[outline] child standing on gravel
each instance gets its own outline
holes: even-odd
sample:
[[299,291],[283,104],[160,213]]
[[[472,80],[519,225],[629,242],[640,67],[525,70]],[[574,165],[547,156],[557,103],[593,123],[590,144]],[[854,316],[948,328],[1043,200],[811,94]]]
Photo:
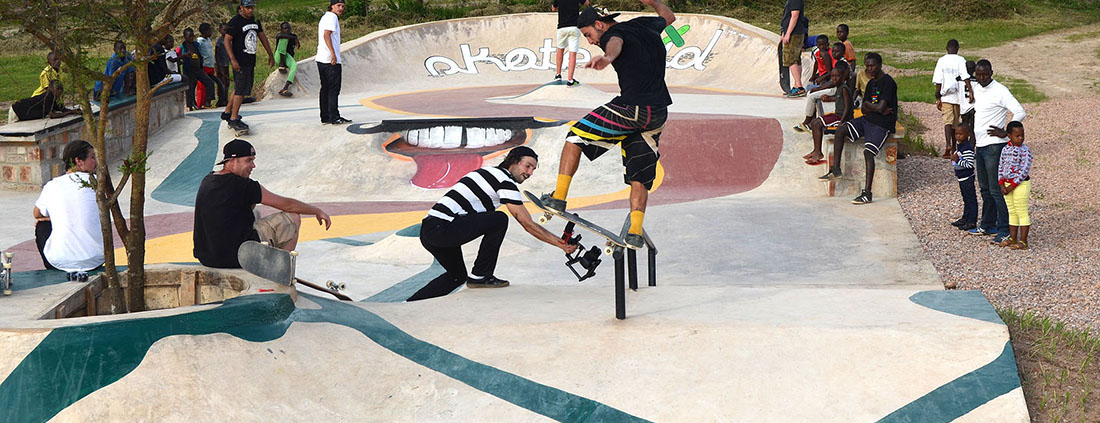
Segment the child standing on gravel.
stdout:
[[952,163],[956,177],[958,181],[964,206],[964,211],[962,217],[951,224],[961,230],[968,230],[976,228],[977,218],[977,198],[975,188],[975,168],[974,145],[971,140],[971,129],[968,123],[963,122],[956,125],[954,129],[954,136],[957,143],[956,149],[953,153]]
[[1033,157],[1028,147],[1024,145],[1025,135],[1022,123],[1018,121],[1012,121],[1007,126],[1009,144],[1004,147],[1001,153],[998,175],[999,185],[1006,202],[1009,213],[1009,237],[1005,239],[998,245],[1016,250],[1028,250],[1027,238],[1030,225],[1029,213],[1030,181],[1030,171]]

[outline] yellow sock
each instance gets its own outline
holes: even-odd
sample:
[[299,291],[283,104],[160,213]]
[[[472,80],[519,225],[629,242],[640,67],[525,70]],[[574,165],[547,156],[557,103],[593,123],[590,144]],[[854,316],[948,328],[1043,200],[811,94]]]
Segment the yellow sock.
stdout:
[[568,192],[571,182],[572,177],[568,175],[560,174],[559,173],[556,187],[553,193],[552,198],[560,200],[566,200]]
[[644,212],[640,211],[630,211],[630,217],[631,223],[629,228],[628,233],[632,234],[641,235],[642,233],[642,227],[644,216]]

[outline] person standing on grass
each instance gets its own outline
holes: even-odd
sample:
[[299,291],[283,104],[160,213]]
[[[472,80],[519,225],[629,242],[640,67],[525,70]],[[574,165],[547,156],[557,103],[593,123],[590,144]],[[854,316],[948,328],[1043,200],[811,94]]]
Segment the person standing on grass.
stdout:
[[875,169],[875,157],[880,151],[886,140],[896,129],[897,112],[898,108],[897,85],[891,76],[882,72],[881,55],[869,52],[865,58],[865,66],[871,78],[868,82],[861,107],[862,116],[846,122],[844,127],[838,128],[834,144],[833,166],[827,174],[818,179],[830,180],[841,176],[841,163],[843,147],[847,139],[856,140],[864,137],[865,179],[865,188],[858,197],[852,200],[853,205],[868,204],[872,202],[872,186]]
[[1025,134],[1023,126],[1019,121],[1012,121],[1007,126],[1008,135],[1010,140],[1009,144],[1002,149],[998,172],[999,187],[1004,196],[1009,213],[1009,236],[1001,241],[998,245],[1016,250],[1024,250],[1028,249],[1027,239],[1030,226],[1029,210],[1030,184],[1030,173],[1033,157],[1028,147],[1024,145]]
[[[216,77],[216,55],[214,46],[211,40],[212,32],[212,25],[204,22],[200,24],[198,28],[200,36],[196,39],[203,61],[202,65],[204,73],[211,78],[215,86],[205,87],[207,95],[208,103],[211,103],[216,94],[218,99],[223,101],[226,90],[221,80]],[[203,104],[204,108],[210,104]]]
[[956,139],[956,149],[952,154],[952,163],[956,178],[959,184],[964,206],[963,216],[951,224],[961,230],[968,230],[976,228],[977,216],[977,198],[974,187],[975,171],[975,153],[971,135],[972,131],[968,123],[959,123],[953,132]]
[[804,12],[805,5],[804,0],[786,0],[783,16],[780,23],[780,33],[782,34],[780,42],[782,46],[783,65],[789,67],[791,89],[785,94],[790,97],[801,97],[806,95],[806,90],[803,86],[801,78],[802,71],[801,62],[802,47],[808,32],[809,21]]
[[577,21],[581,5],[588,5],[589,0],[552,0],[552,10],[558,13],[558,23],[556,33],[557,48],[556,53],[556,73],[555,80],[561,80],[564,55],[565,51],[568,50],[569,63],[568,70],[567,86],[572,86],[578,83],[574,78],[574,72],[576,64],[576,57],[582,35],[577,25]]
[[320,20],[318,26],[318,45],[315,60],[317,66],[321,86],[319,95],[320,117],[322,124],[346,124],[352,122],[340,115],[338,108],[338,97],[341,89],[342,73],[342,59],[340,49],[341,39],[339,17],[345,10],[344,0],[331,0],[327,11]]
[[249,128],[240,118],[239,111],[245,97],[251,95],[254,79],[254,71],[256,59],[257,45],[261,43],[268,54],[268,66],[274,66],[274,55],[261,23],[255,16],[255,0],[241,0],[237,15],[228,22],[224,43],[233,71],[234,85],[234,92],[221,116],[229,127],[237,131],[245,131]]
[[993,79],[992,64],[984,59],[977,62],[974,73],[977,84],[973,85],[975,117],[974,129],[976,141],[976,171],[982,199],[981,220],[978,227],[969,231],[970,235],[995,235],[992,242],[998,244],[1009,236],[1009,215],[1003,192],[998,187],[998,168],[1002,150],[1008,142],[1008,133],[1004,128],[1009,121],[1008,114],[1012,113],[1012,120],[1021,121],[1026,117],[1026,112],[1018,101],[1006,87]]
[[945,144],[943,158],[951,158],[955,148],[954,127],[960,123],[961,113],[961,105],[974,102],[972,91],[967,70],[965,58],[957,54],[959,49],[958,40],[952,39],[947,42],[946,49],[947,53],[938,60],[933,74],[932,81],[936,87],[936,107],[941,112],[944,124]]

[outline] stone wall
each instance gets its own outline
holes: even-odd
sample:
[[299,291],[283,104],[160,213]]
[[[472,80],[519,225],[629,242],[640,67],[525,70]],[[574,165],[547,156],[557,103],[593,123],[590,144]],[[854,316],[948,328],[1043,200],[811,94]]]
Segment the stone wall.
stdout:
[[[91,140],[91,132],[86,132],[82,117],[74,116],[61,119],[48,119],[14,122],[0,127],[0,188],[11,190],[36,191],[51,179],[65,172],[62,155],[67,142],[83,139]],[[106,143],[108,161],[115,162],[130,153],[135,128],[136,102],[129,100],[112,106],[108,116]],[[175,84],[161,88],[153,99],[150,110],[149,134],[153,134],[173,120],[183,116],[185,108],[186,85]]]

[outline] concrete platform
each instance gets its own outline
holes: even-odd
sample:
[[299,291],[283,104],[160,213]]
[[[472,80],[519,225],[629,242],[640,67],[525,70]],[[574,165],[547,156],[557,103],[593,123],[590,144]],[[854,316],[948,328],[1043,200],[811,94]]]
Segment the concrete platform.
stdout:
[[[391,143],[407,142],[409,128],[390,132],[382,122],[400,119],[534,117],[530,128],[511,128],[507,136],[537,150],[542,158],[538,171],[520,187],[537,193],[551,190],[568,123],[615,94],[611,71],[578,70],[579,90],[547,83],[554,74],[541,61],[542,34],[516,28],[554,28],[553,14],[525,14],[439,22],[382,31],[347,44],[342,114],[356,123],[346,127],[319,125],[312,67],[301,62],[295,99],[270,98],[242,109],[259,156],[253,178],[272,191],[318,204],[334,217],[329,232],[304,219],[297,274],[306,280],[344,282],[354,302],[339,302],[302,288],[296,300],[285,294],[242,295],[223,303],[115,318],[77,318],[48,325],[11,318],[0,323],[0,419],[7,421],[155,420],[160,421],[464,421],[1027,422],[1028,418],[1006,328],[979,291],[946,291],[893,198],[883,198],[862,207],[825,194],[819,166],[806,166],[799,157],[811,149],[810,137],[788,130],[801,119],[802,102],[775,96],[775,35],[728,18],[687,15],[675,25],[691,25],[682,47],[670,46],[673,104],[661,145],[662,160],[644,225],[658,247],[656,284],[627,292],[625,321],[615,319],[611,257],[607,256],[593,278],[577,283],[560,251],[536,241],[512,222],[496,272],[513,286],[494,290],[460,290],[446,297],[411,303],[402,301],[442,270],[419,245],[416,226],[444,189],[423,189],[412,180],[498,161],[497,138],[478,139],[478,153],[441,145],[436,158],[422,161],[392,153]],[[191,262],[192,203],[199,179],[209,171],[230,134],[213,111],[191,113],[152,136],[147,253],[150,262]],[[571,190],[570,209],[616,230],[627,214],[621,161],[611,153],[581,166]],[[18,292],[0,301],[31,313],[49,298],[71,290],[60,273],[42,271],[28,225],[0,224],[0,244],[17,253]],[[414,130],[460,131],[466,139],[501,130],[489,122],[419,124]],[[0,194],[0,205],[29,213],[34,196]],[[559,232],[564,224],[552,219],[547,228]]]

